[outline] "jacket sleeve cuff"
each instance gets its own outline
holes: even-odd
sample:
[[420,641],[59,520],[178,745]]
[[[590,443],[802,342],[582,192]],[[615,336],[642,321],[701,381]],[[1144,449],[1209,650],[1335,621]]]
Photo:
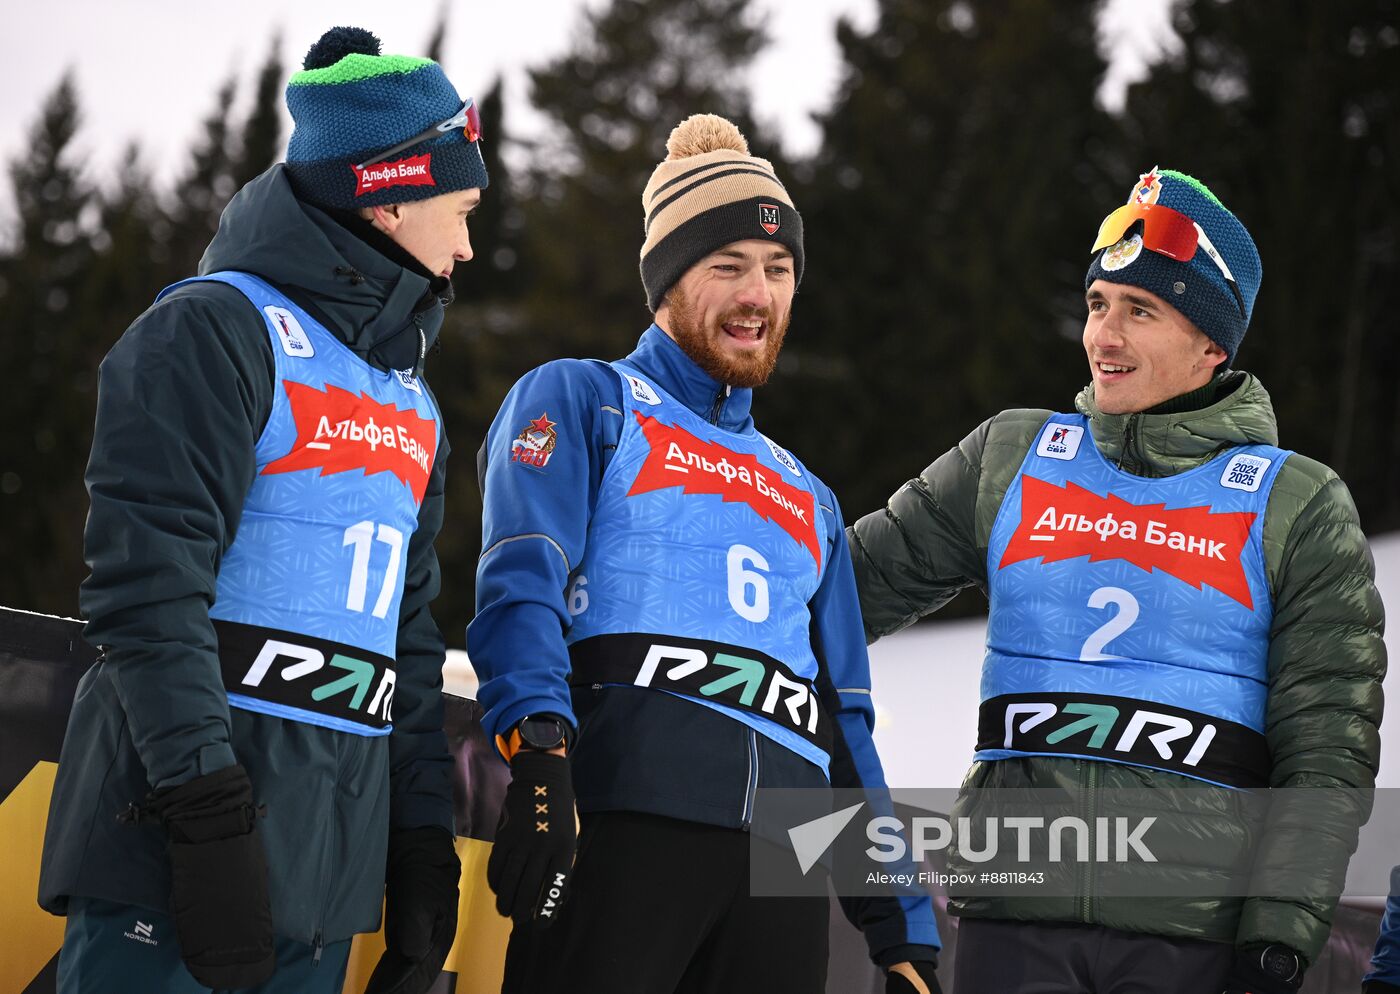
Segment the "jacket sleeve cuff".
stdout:
[[932,946],[912,944],[904,944],[883,950],[873,957],[875,963],[880,967],[887,970],[898,963],[923,961],[937,964],[939,950]]

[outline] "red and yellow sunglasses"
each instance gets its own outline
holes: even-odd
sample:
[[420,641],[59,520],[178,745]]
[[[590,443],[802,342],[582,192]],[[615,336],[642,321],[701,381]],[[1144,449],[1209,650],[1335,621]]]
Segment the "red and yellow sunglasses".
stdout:
[[1204,250],[1218,268],[1234,295],[1242,318],[1247,316],[1245,301],[1231,270],[1199,224],[1186,215],[1163,205],[1129,202],[1109,214],[1101,224],[1091,252],[1096,252],[1121,240],[1133,225],[1141,222],[1143,247],[1181,262],[1190,262],[1199,248]]

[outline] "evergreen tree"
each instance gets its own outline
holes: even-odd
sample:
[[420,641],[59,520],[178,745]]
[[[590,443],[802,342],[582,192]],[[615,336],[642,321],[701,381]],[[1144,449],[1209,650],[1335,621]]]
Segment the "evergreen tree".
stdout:
[[789,351],[765,403],[781,403],[774,430],[801,454],[805,439],[822,439],[806,460],[835,487],[849,520],[881,505],[888,494],[989,416],[1005,408],[1035,406],[1066,410],[1087,374],[1078,339],[1085,319],[1082,282],[1096,225],[1108,208],[1090,194],[1091,160],[1111,128],[1094,101],[1104,66],[1094,39],[1098,2],[1036,0],[881,0],[877,24],[866,34],[843,22],[837,30],[845,74],[833,108],[821,117],[824,143],[797,201],[806,222],[807,272],[796,302]]
[[461,646],[464,626],[473,613],[475,568],[480,549],[482,507],[476,471],[476,453],[507,389],[518,371],[511,343],[518,339],[525,286],[520,263],[521,211],[512,174],[501,152],[508,140],[499,78],[478,102],[484,132],[481,147],[490,182],[468,223],[475,258],[454,268],[455,303],[448,307],[437,350],[428,367],[428,377],[441,406],[453,452],[449,459],[445,525],[435,546],[443,569],[443,588],[433,613],[452,646]]
[[72,612],[82,575],[81,530],[86,504],[82,475],[94,404],[95,366],[103,348],[80,302],[93,260],[94,190],[83,174],[73,143],[81,113],[72,77],[66,74],[44,103],[23,151],[10,162],[9,171],[18,217],[13,253],[0,268],[0,340],[5,341],[12,387],[0,394],[0,418],[9,429],[0,464],[0,525],[8,568],[0,572],[0,603],[35,610]]
[[526,181],[525,240],[532,284],[539,290],[527,299],[529,334],[516,339],[519,372],[558,355],[617,357],[628,352],[649,319],[637,266],[643,239],[641,193],[656,163],[665,155],[665,141],[673,127],[690,114],[713,112],[732,119],[748,138],[754,154],[772,157],[775,151],[753,121],[742,75],[766,39],[748,0],[614,0],[605,9],[584,13],[584,27],[573,51],[530,73],[532,104],[551,121],[548,136],[531,149],[533,168]]
[[425,57],[442,65],[443,59],[443,51],[447,31],[450,8],[445,0],[440,6],[437,17],[425,48],[424,58]]
[[283,91],[287,76],[280,52],[281,46],[280,38],[274,36],[266,59],[258,72],[253,93],[253,106],[244,125],[238,154],[230,171],[233,188],[239,188],[266,170],[280,158]]
[[1400,305],[1400,261],[1397,257],[1400,208],[1391,192],[1400,171],[1400,5],[1393,0],[1260,5],[1196,0],[1175,9],[1175,28],[1184,40],[1179,55],[1156,66],[1148,79],[1130,89],[1124,123],[1124,159],[1114,178],[1125,191],[1135,175],[1155,164],[1187,171],[1207,183],[1250,229],[1263,260],[1263,282],[1237,365],[1259,375],[1274,399],[1283,444],[1326,461],[1347,480],[1368,530],[1395,528],[1400,522],[1400,349],[1394,334],[1394,315]]
[[236,91],[236,80],[230,77],[218,90],[213,109],[203,123],[203,130],[192,151],[189,166],[176,182],[170,211],[171,227],[165,252],[170,280],[179,279],[193,274],[204,251],[216,230],[220,213],[237,189],[232,167],[236,159],[236,148],[228,112]]

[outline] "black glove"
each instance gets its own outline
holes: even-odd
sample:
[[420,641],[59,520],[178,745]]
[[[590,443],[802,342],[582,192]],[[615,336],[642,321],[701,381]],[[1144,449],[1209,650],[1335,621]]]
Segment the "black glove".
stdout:
[[1290,948],[1276,944],[1254,944],[1237,949],[1235,962],[1228,977],[1224,994],[1296,994],[1302,984],[1304,964],[1300,956]]
[[1400,994],[1400,987],[1383,981],[1373,979],[1363,984],[1362,990],[1362,994]]
[[[909,962],[931,994],[943,994],[936,973],[937,965],[934,961],[916,960]],[[890,970],[887,974],[887,980],[885,990],[886,994],[917,994],[917,987],[905,977]]]
[[540,925],[551,924],[565,898],[575,850],[577,827],[569,761],[565,756],[523,748],[511,761],[512,782],[508,785],[487,869],[487,881],[497,898],[497,912],[516,921],[533,919]]
[[167,832],[171,879],[170,913],[173,918],[183,961],[194,979],[205,987],[219,989],[253,987],[271,978],[276,963],[265,853],[256,831],[256,820],[264,811],[254,806],[252,785],[243,767],[235,765],[150,794],[145,808],[132,808],[122,818],[134,822],[147,818],[159,820]]
[[386,873],[385,950],[370,978],[365,994],[425,994],[439,975],[456,936],[461,868],[452,834],[439,826],[395,831],[390,835]]

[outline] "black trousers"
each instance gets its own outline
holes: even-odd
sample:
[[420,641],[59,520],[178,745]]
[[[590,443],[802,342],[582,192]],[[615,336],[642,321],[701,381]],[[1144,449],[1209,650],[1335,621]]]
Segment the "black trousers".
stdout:
[[516,925],[507,949],[503,994],[734,994],[739,991],[772,994],[823,994],[827,969],[829,904],[826,898],[756,898],[749,895],[749,834],[740,831],[633,812],[608,812],[583,816],[571,893],[553,926]]
[[1162,937],[1088,925],[963,918],[959,920],[952,994],[1217,994],[1222,991],[1234,957],[1234,947],[1228,943]]

